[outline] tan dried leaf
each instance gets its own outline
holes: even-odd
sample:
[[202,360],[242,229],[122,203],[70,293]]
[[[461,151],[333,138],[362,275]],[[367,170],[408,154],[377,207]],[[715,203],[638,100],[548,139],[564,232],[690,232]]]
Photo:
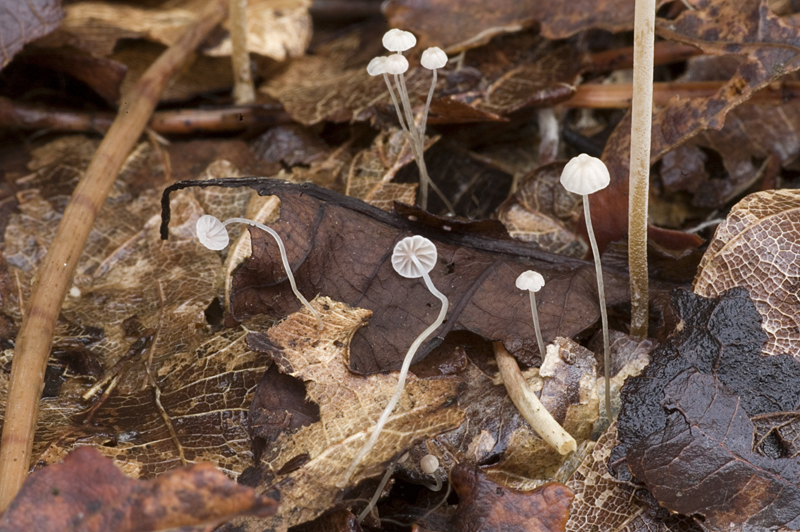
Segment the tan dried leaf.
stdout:
[[[371,434],[371,429],[395,390],[397,372],[361,377],[348,370],[349,343],[354,333],[365,324],[371,314],[368,310],[352,308],[324,297],[319,297],[311,302],[322,316],[325,326],[322,332],[317,331],[315,318],[304,309],[263,333],[265,340],[279,348],[272,354],[282,372],[302,380],[306,387],[307,399],[319,405],[320,421],[301,428],[293,433],[283,433],[262,455],[262,470],[276,472],[275,481],[261,489],[281,492],[281,506],[277,515],[266,521],[249,521],[243,530],[281,530],[311,520],[330,508],[340,491],[337,485],[351,461]],[[371,453],[362,462],[351,479],[352,485],[384,472],[387,464],[417,439],[434,436],[457,427],[463,421],[464,413],[454,404],[460,379],[456,377],[419,379],[410,373],[402,397]],[[283,475],[280,471],[300,455],[309,459],[301,468]]]
[[720,225],[699,266],[693,287],[694,292],[705,297],[718,297],[728,289],[738,286],[746,287],[762,318],[762,326],[769,338],[762,352],[770,355],[785,354],[797,357],[800,328],[800,304],[797,299],[797,288],[800,284],[800,270],[797,265],[800,260],[800,192],[793,190],[770,190],[749,195],[732,209],[725,222]]

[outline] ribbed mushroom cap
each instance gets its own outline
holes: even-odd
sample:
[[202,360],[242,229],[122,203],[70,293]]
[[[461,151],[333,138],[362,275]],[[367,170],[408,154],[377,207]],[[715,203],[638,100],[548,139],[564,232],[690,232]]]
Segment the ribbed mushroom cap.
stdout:
[[391,29],[385,33],[382,39],[382,43],[387,50],[394,52],[402,52],[407,50],[416,45],[416,38],[412,33],[398,29]]
[[562,172],[560,180],[565,189],[570,192],[581,195],[588,195],[605,188],[610,183],[610,175],[606,165],[599,159],[585,154],[581,154],[576,157],[572,158],[565,166]]
[[408,70],[409,64],[406,58],[399,53],[395,53],[387,57],[384,63],[386,73],[395,75],[404,73]]
[[544,285],[545,281],[542,275],[537,272],[530,270],[528,270],[519,275],[516,281],[516,287],[521,290],[526,290],[534,292],[538,292]]
[[444,51],[438,47],[431,47],[424,51],[421,58],[421,63],[424,68],[431,70],[442,68],[447,64],[448,58]]
[[420,463],[421,468],[423,472],[429,475],[434,474],[439,467],[439,461],[437,457],[431,454],[428,454],[421,458]]
[[394,249],[392,257],[392,265],[395,271],[402,276],[408,278],[417,278],[422,277],[423,273],[417,266],[411,258],[416,257],[423,269],[425,273],[430,272],[435,265],[437,257],[437,251],[435,246],[429,239],[416,235],[415,236],[407,237],[397,243]]
[[367,71],[370,76],[376,76],[384,74],[386,72],[386,68],[385,64],[387,57],[383,56],[379,56],[372,59],[367,67]]
[[203,215],[198,220],[196,224],[196,231],[198,238],[203,245],[209,249],[214,250],[221,250],[228,246],[229,240],[228,232],[222,223],[216,217],[209,215]]

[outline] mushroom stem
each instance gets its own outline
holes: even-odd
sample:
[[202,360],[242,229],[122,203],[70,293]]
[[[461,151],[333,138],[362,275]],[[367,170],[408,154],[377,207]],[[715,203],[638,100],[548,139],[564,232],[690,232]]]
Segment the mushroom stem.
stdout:
[[514,357],[507,351],[501,342],[494,342],[493,346],[499,370],[508,394],[519,411],[532,428],[544,441],[557,450],[560,454],[565,455],[575,450],[577,445],[573,437],[568,433],[561,426],[544,407],[537,396],[529,388]]
[[589,201],[588,195],[583,194],[583,200],[585,221],[595,264],[599,302],[603,335],[604,357],[605,391],[605,400],[606,412],[610,423],[612,419],[610,392],[610,354],[608,324],[601,263],[599,251],[594,234],[591,219]]
[[255,221],[244,218],[231,218],[221,223],[224,227],[232,223],[241,223],[256,227],[266,232],[272,236],[278,245],[281,258],[286,274],[291,286],[291,288],[295,295],[301,302],[317,320],[317,329],[322,330],[323,324],[319,312],[311,306],[308,301],[297,288],[282,239],[275,230],[265,225]]
[[[383,76],[389,91],[391,99],[395,108],[401,128],[408,134],[409,131],[405,124],[405,122],[402,117],[402,110],[399,104],[395,94],[394,90],[386,72],[384,72]],[[409,140],[411,141],[413,145],[413,141]]]
[[255,102],[255,93],[251,70],[250,58],[247,46],[247,0],[232,0],[229,5],[229,17],[231,29],[232,52],[231,56],[232,60],[234,77],[234,98],[237,105],[249,104]]
[[435,287],[429,276],[416,257],[412,255],[411,259],[420,271],[426,286],[431,293],[440,300],[442,305],[437,319],[418,336],[411,345],[405,357],[399,373],[395,391],[380,417],[373,428],[371,436],[352,461],[345,474],[343,481],[339,484],[340,488],[346,486],[359,463],[373,448],[389,417],[398,403],[403,391],[409,368],[418,349],[424,340],[429,336],[443,323],[449,307],[449,302],[446,296]]
[[539,325],[538,314],[537,306],[535,298],[535,293],[533,290],[529,290],[529,294],[532,314],[537,342],[542,359],[543,361],[546,354],[545,344],[542,336],[541,329]]
[[432,69],[433,76],[431,85],[429,91],[425,106],[422,120],[419,131],[419,136],[424,142],[424,135],[430,106],[436,85],[437,81],[437,69]]
[[653,96],[653,76],[654,36],[656,0],[636,0],[635,5],[633,67],[633,88],[631,118],[631,146],[630,150],[628,246],[631,298],[631,334],[636,337],[647,338],[649,290],[648,281],[647,238],[649,188],[650,154]]

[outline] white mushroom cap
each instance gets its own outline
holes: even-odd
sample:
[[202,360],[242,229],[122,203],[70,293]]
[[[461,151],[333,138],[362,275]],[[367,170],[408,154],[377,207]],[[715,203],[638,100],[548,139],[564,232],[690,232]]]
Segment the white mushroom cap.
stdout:
[[421,458],[420,462],[420,466],[423,472],[429,475],[434,474],[439,467],[439,461],[437,457],[431,454],[428,454]]
[[196,230],[198,238],[203,245],[209,249],[214,250],[221,250],[228,246],[229,240],[228,232],[220,220],[210,215],[203,215],[198,220],[196,224]]
[[402,74],[408,70],[409,64],[406,58],[399,53],[395,53],[387,57],[384,63],[386,73],[391,74]]
[[415,236],[407,237],[397,243],[394,249],[392,257],[392,264],[395,271],[402,276],[406,278],[418,278],[423,276],[423,272],[417,266],[411,258],[416,257],[423,269],[425,273],[430,272],[435,265],[437,257],[437,250],[435,246],[429,239],[416,235]]
[[545,285],[545,281],[542,275],[537,272],[530,270],[528,270],[519,275],[516,281],[516,287],[521,290],[526,290],[534,292],[538,292]]
[[441,48],[437,47],[432,47],[425,50],[422,55],[421,60],[422,66],[430,70],[441,68],[447,64],[448,60],[447,56]]
[[587,195],[595,192],[607,187],[610,182],[610,175],[606,165],[599,159],[585,154],[581,154],[576,157],[572,158],[565,166],[560,179],[561,183],[567,191],[581,195]]
[[378,56],[371,60],[367,67],[367,71],[370,76],[377,76],[385,73],[386,69],[385,64],[387,57],[383,56]]
[[391,29],[385,33],[382,39],[382,43],[387,50],[394,52],[402,52],[407,50],[416,45],[416,38],[412,33],[398,29]]

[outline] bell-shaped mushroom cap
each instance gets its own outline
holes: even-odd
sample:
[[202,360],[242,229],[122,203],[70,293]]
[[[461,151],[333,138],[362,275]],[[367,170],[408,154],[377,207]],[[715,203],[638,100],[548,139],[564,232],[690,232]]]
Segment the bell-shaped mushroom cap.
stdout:
[[387,58],[384,56],[378,56],[371,60],[367,67],[367,71],[370,76],[376,76],[384,74],[386,71],[385,63]]
[[398,29],[391,29],[385,33],[382,39],[382,43],[387,50],[394,52],[402,52],[407,50],[416,45],[416,38],[412,33]]
[[439,461],[437,457],[431,454],[428,454],[420,459],[420,465],[423,472],[429,475],[434,474],[439,467]]
[[406,58],[399,53],[395,53],[387,57],[384,63],[386,73],[395,75],[404,73],[408,70],[409,64]]
[[516,287],[521,290],[526,290],[534,292],[538,292],[544,285],[545,281],[542,275],[537,272],[530,270],[528,270],[519,275],[516,281]]
[[412,259],[412,257],[416,257],[423,269],[425,273],[430,272],[435,265],[437,257],[437,250],[435,246],[429,239],[416,235],[415,236],[407,237],[397,243],[394,249],[392,257],[392,265],[395,271],[402,276],[408,278],[418,278],[423,276],[423,271],[420,270]]
[[585,154],[581,154],[576,157],[572,158],[564,167],[560,180],[565,189],[570,192],[581,195],[587,195],[605,188],[610,183],[610,175],[606,165],[599,159]]
[[431,70],[438,69],[443,67],[447,64],[448,58],[444,51],[438,47],[431,47],[424,51],[421,58],[421,63],[424,68]]
[[216,217],[209,215],[203,215],[198,220],[196,224],[196,231],[198,238],[203,245],[209,249],[214,250],[221,250],[228,246],[229,240],[228,232],[222,223]]

